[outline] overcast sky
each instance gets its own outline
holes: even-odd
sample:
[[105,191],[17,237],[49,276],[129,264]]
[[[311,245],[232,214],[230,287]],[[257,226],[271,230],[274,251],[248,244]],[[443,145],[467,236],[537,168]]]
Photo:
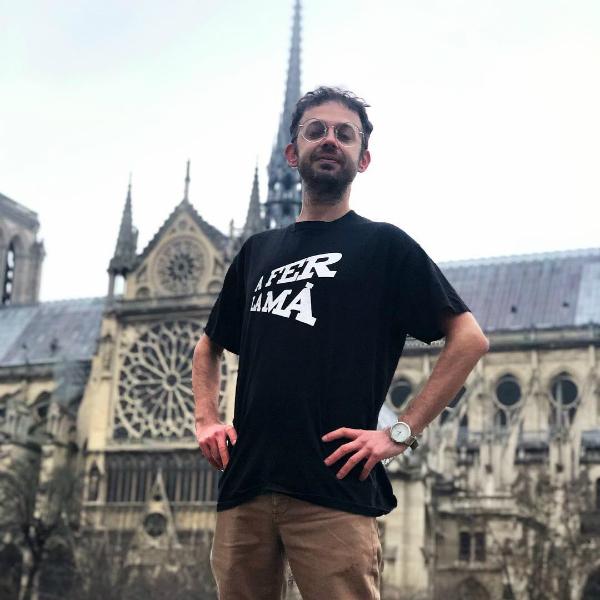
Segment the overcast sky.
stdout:
[[[182,197],[186,159],[191,159],[191,201],[205,219],[226,233],[231,218],[241,227],[245,217],[255,164],[259,165],[262,200],[266,191],[266,169],[282,106],[294,0],[108,0],[0,1],[0,192],[38,212],[47,253],[42,284],[43,300],[103,295],[107,287],[106,267],[113,252],[130,171],[133,175],[133,209],[141,250]],[[328,84],[346,86],[368,100],[375,129],[371,139],[372,165],[356,179],[350,204],[367,218],[395,223],[419,241],[436,261],[600,246],[600,2],[594,0],[335,0],[303,0],[302,90]]]

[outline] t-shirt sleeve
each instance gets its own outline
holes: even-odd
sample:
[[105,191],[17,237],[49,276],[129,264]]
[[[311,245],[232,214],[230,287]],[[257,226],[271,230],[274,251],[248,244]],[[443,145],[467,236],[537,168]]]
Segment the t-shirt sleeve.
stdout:
[[204,331],[212,341],[232,352],[239,355],[240,348],[245,296],[244,285],[242,250],[233,260],[226,274],[222,289],[213,307]]
[[408,237],[409,247],[400,266],[400,320],[403,330],[416,339],[428,343],[443,338],[445,334],[441,327],[443,314],[448,311],[457,315],[471,310],[466,305],[438,267],[418,243]]

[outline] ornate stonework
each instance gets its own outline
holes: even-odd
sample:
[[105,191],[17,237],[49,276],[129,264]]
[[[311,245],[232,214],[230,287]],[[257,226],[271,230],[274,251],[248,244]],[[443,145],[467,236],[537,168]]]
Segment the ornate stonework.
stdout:
[[205,252],[197,239],[189,236],[178,236],[163,246],[158,254],[154,267],[155,279],[158,285],[163,292],[174,295],[185,295],[197,292],[206,268]]
[[[191,386],[192,360],[194,347],[202,333],[201,323],[189,320],[176,320],[158,323],[144,329],[134,342],[125,351],[119,374],[118,395],[115,411],[113,438],[118,439],[138,440],[143,438],[162,439],[184,438],[194,436],[194,403]],[[222,387],[220,397],[221,402],[227,379],[227,368],[224,360],[222,366]]]

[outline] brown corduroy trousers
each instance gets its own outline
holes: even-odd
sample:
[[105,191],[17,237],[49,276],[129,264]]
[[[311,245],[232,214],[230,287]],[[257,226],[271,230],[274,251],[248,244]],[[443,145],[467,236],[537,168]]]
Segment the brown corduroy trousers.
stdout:
[[328,508],[277,493],[260,495],[241,505],[217,513],[217,521],[211,556],[212,569],[218,586],[219,600],[281,600],[285,588],[284,569],[286,556],[303,600],[380,600],[381,549],[375,518]]

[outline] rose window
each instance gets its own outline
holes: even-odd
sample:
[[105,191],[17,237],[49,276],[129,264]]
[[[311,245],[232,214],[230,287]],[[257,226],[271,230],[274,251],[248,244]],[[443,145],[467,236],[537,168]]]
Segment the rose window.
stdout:
[[[191,384],[193,350],[202,333],[201,324],[189,321],[171,321],[154,325],[144,332],[128,349],[124,357],[119,375],[119,396],[115,411],[114,438],[121,439],[161,438],[165,439],[194,437],[194,401]],[[221,386],[219,399],[220,413],[224,411],[223,398],[227,380],[227,368],[224,358],[221,364]]]
[[158,281],[161,287],[168,292],[177,295],[194,293],[205,268],[204,254],[200,243],[193,238],[179,237],[164,246],[157,258],[155,269]]

